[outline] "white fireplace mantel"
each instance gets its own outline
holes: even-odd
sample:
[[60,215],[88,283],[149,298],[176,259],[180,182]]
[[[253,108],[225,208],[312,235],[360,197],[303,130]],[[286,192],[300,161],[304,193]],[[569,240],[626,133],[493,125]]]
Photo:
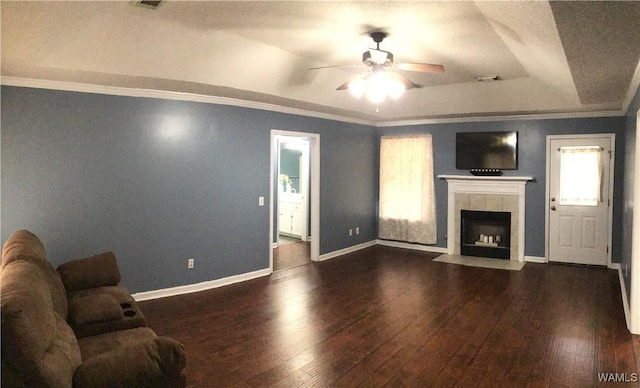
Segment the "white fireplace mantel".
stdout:
[[463,181],[505,181],[507,182],[511,181],[516,182],[523,181],[521,182],[531,181],[535,179],[530,176],[481,176],[459,175],[439,175],[436,177],[450,181],[450,180]]
[[[528,176],[473,176],[451,175],[438,175],[438,178],[446,179],[448,183],[447,236],[447,250],[450,255],[456,253],[456,237],[459,232],[459,225],[456,225],[456,207],[455,202],[456,194],[464,194],[496,196],[505,195],[518,196],[517,210],[512,210],[517,212],[517,226],[514,230],[518,236],[512,236],[512,243],[514,239],[517,244],[516,248],[517,254],[512,254],[511,260],[524,261],[525,223],[525,186],[528,181],[533,181],[535,178]],[[482,209],[467,209],[470,210],[484,210]]]

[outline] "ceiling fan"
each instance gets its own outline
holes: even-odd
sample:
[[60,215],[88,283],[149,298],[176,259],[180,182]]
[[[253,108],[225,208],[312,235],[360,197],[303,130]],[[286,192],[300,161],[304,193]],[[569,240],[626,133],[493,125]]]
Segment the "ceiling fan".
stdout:
[[[380,102],[389,94],[392,98],[396,98],[405,90],[415,88],[421,88],[424,86],[414,82],[393,70],[395,69],[408,71],[432,73],[440,74],[444,72],[444,66],[439,64],[415,63],[393,63],[393,53],[380,49],[380,44],[388,34],[382,31],[375,31],[368,34],[376,44],[376,49],[371,48],[362,54],[362,61],[369,69],[362,73],[357,75],[338,87],[336,90],[349,90],[358,98],[365,94],[373,102]],[[335,66],[328,66],[311,68],[310,70],[329,68],[362,66],[360,65],[337,65]]]

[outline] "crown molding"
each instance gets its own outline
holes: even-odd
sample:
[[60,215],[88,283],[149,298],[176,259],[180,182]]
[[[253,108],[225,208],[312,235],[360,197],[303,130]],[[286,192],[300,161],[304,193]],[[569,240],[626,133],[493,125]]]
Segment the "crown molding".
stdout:
[[[378,122],[338,115],[271,104],[224,97],[161,90],[120,87],[81,83],[5,76],[1,76],[0,84],[10,86],[56,90],[121,96],[175,100],[233,106],[301,116],[317,118],[377,127],[387,127],[410,126],[430,124],[529,120],[564,119],[605,117],[615,117],[624,116],[635,94],[635,89],[630,87],[625,101],[624,110],[562,113],[509,115],[479,116],[466,116],[466,117],[401,120]],[[637,88],[640,83],[640,63],[632,83]]]
[[560,113],[509,115],[483,116],[473,116],[450,118],[405,120],[391,121],[376,123],[376,127],[388,127],[409,126],[429,124],[463,123],[476,122],[514,121],[535,120],[564,119],[607,117],[616,117],[625,116],[624,112],[615,110],[617,111],[602,111],[582,112]]
[[[625,113],[625,115],[629,113],[628,110],[632,102],[635,95],[639,90],[640,82],[640,60],[636,67],[634,75],[631,82],[625,99],[623,103],[622,109]],[[636,112],[631,112],[634,113]]]
[[376,126],[376,122],[349,117],[271,104],[223,97],[170,91],[109,86],[62,81],[36,79],[6,76],[1,76],[0,81],[1,85],[67,91],[108,95],[175,100],[233,106],[310,117],[364,125]]

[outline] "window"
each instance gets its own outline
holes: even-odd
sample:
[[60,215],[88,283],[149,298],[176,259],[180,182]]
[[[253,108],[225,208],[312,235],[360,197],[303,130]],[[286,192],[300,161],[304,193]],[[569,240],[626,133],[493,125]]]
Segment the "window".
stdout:
[[562,147],[559,149],[560,153],[560,197],[559,204],[564,205],[597,206],[601,199],[602,162],[601,161],[602,148],[597,146],[590,146],[588,147]]
[[422,135],[420,136],[394,137],[382,137],[380,145],[380,189],[379,212],[379,238],[425,244],[435,244],[437,240],[432,148],[432,135]]

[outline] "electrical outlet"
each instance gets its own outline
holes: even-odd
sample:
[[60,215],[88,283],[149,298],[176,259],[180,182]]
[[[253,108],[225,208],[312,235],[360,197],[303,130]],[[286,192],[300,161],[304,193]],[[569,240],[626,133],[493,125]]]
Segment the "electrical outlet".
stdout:
[[359,231],[359,227],[356,227],[355,230],[355,234],[358,235],[359,235],[360,229]]
[[193,269],[194,267],[194,259],[188,259],[188,267],[189,269]]
[[354,235],[353,234],[353,229],[349,229],[348,234],[350,236]]

